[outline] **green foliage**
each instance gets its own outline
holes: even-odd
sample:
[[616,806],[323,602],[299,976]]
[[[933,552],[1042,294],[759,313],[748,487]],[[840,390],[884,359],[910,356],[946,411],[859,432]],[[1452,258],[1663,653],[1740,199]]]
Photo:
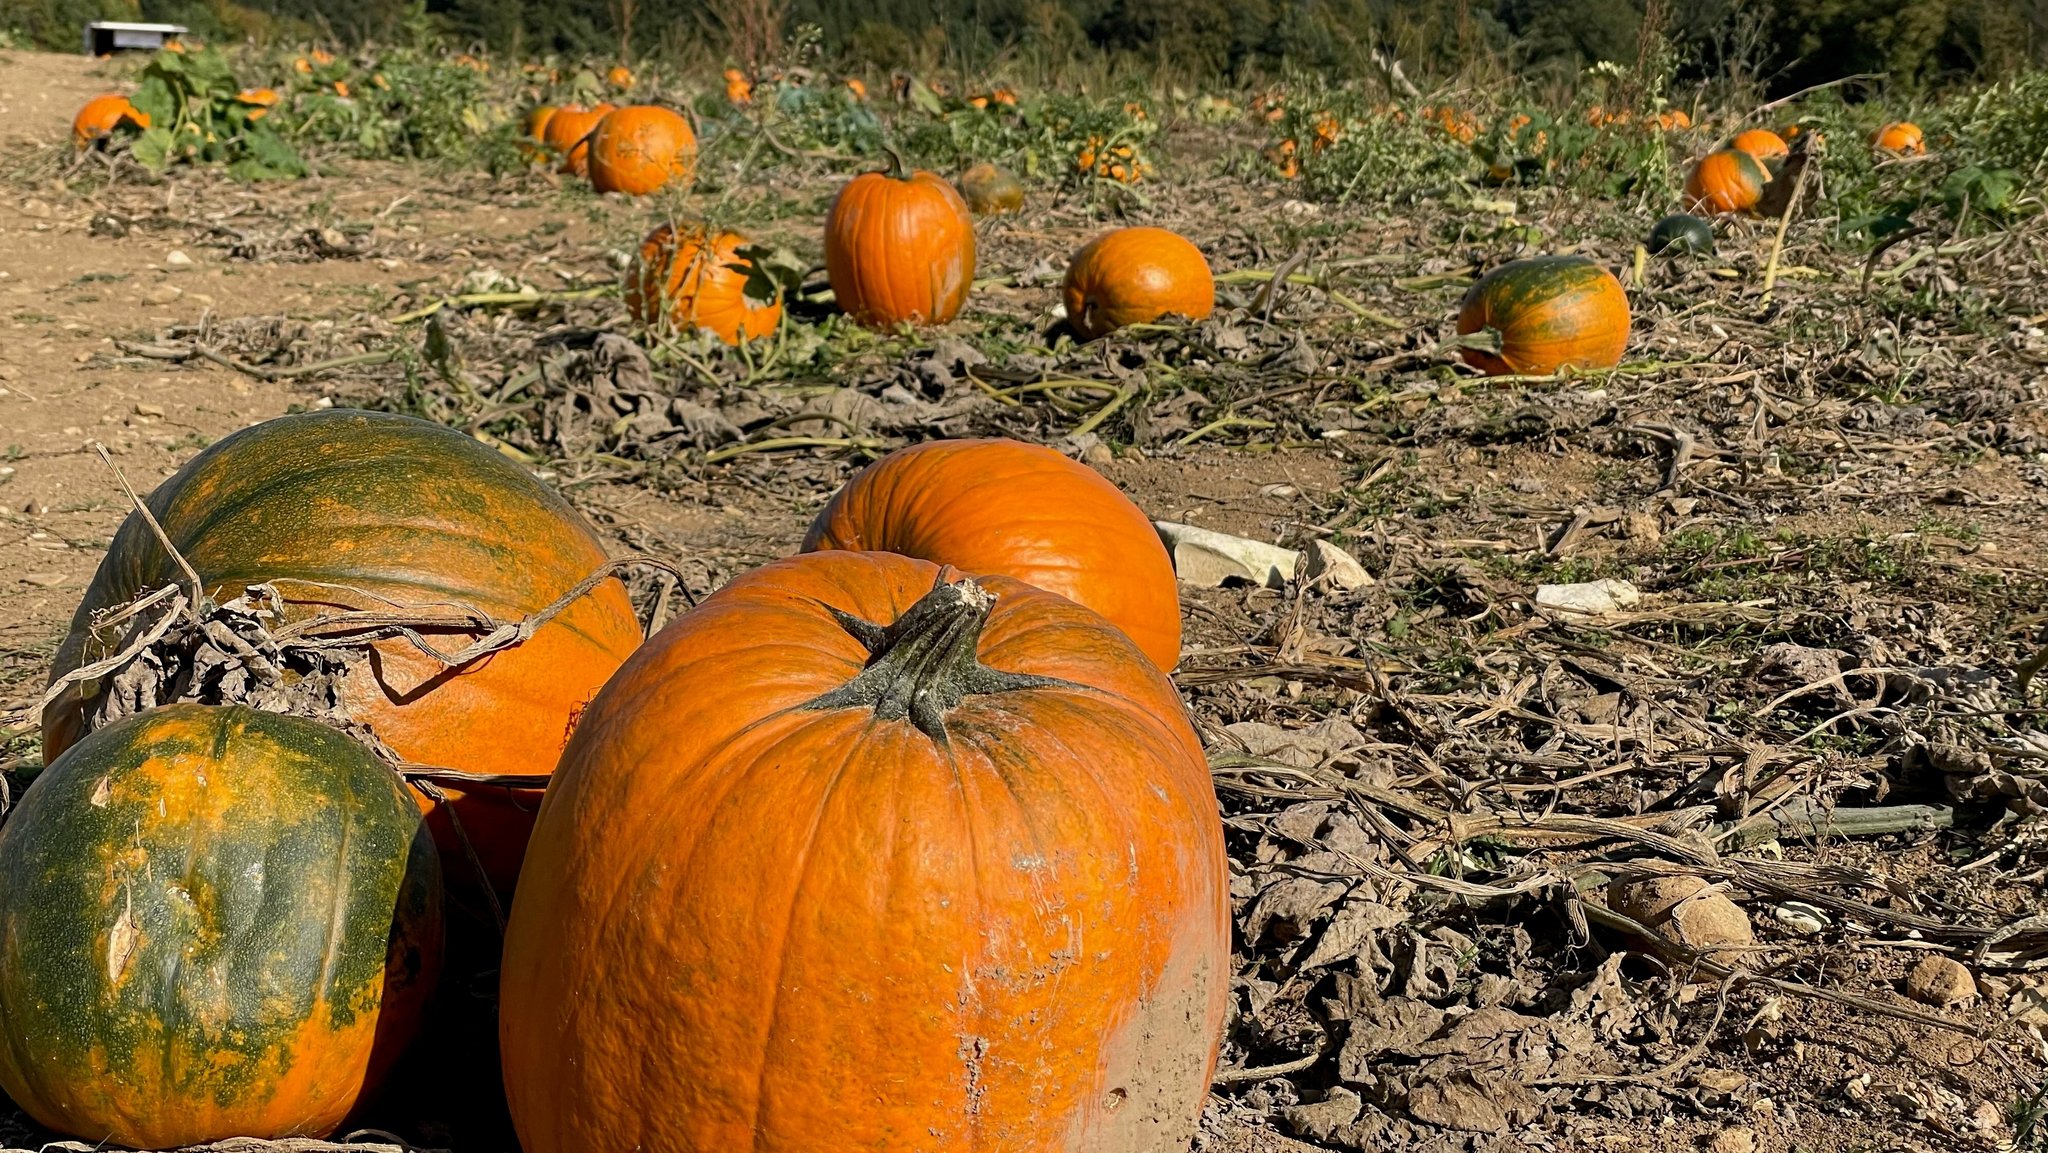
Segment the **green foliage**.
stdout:
[[132,156],[145,167],[158,171],[177,163],[225,165],[236,178],[251,180],[292,178],[306,174],[303,160],[266,119],[264,107],[238,99],[241,89],[226,58],[215,49],[191,51],[160,50],[143,72],[141,84],[132,102],[152,123],[132,144]]
[[2048,174],[2048,71],[2038,71],[1955,98],[1944,106],[1934,126],[1954,143],[1943,146],[1966,153],[1973,163],[2025,173],[2036,182]]

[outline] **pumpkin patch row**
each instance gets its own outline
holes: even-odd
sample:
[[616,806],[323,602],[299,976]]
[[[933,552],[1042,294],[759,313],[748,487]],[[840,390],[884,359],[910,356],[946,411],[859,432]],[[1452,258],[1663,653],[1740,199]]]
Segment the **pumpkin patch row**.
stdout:
[[1167,1147],[1192,1135],[1216,1060],[1229,985],[1227,873],[1220,820],[1201,746],[1166,672],[1178,658],[1180,619],[1172,565],[1145,515],[1101,475],[1048,449],[1009,441],[937,441],[892,454],[853,479],[821,513],[800,554],[740,576],[644,644],[624,589],[584,519],[528,473],[464,434],[405,416],[328,410],[282,417],[222,439],[161,485],[119,530],[53,668],[43,771],[0,832],[0,1088],[42,1124],[88,1141],[147,1147],[330,1134],[370,1098],[418,1026],[441,972],[444,904],[509,891],[499,1015],[506,1092],[527,1153],[632,1147],[810,1149],[913,1132],[933,1150],[980,1149],[989,1134],[1065,1134],[1059,1148]]

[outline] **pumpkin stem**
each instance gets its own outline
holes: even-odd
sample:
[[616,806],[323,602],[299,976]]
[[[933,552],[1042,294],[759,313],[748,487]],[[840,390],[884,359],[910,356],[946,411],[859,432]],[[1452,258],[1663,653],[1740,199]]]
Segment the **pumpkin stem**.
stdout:
[[811,701],[806,709],[870,708],[879,720],[907,720],[936,742],[947,741],[946,716],[969,696],[1050,687],[1077,687],[1060,679],[992,670],[979,662],[977,653],[980,636],[996,598],[969,578],[949,583],[943,571],[933,588],[886,628],[830,608],[842,626],[871,652],[868,666],[850,682]]
[[889,161],[889,166],[881,173],[894,179],[903,180],[908,179],[907,166],[900,152],[891,144],[884,142],[881,146]]

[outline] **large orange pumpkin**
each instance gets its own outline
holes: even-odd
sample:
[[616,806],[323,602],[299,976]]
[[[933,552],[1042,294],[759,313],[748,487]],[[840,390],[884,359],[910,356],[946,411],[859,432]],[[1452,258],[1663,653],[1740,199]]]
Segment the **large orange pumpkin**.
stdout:
[[[392,414],[331,410],[281,417],[228,436],[195,457],[146,499],[154,518],[215,600],[227,601],[260,584],[276,591],[275,633],[345,612],[518,620],[541,612],[607,562],[604,548],[583,517],[521,467],[452,428]],[[608,578],[519,642],[452,671],[398,634],[373,640],[368,660],[320,675],[335,678],[331,701],[316,702],[323,717],[360,724],[406,761],[480,774],[549,774],[581,708],[640,641],[638,624],[622,583]],[[124,632],[100,627],[100,617],[153,590],[188,579],[141,516],[132,513],[117,531],[56,655],[52,680],[120,651]],[[473,880],[472,847],[493,884],[508,890],[517,876],[539,791],[448,782],[449,806],[430,806],[429,818],[453,876]],[[74,744],[117,701],[130,701],[126,677],[112,674],[67,687],[43,712],[45,760]],[[424,634],[439,648],[452,653],[481,635],[476,626],[441,624]],[[173,667],[154,697],[185,695]],[[188,691],[209,700],[204,682]]]
[[1873,147],[1879,151],[1904,155],[1916,155],[1925,153],[1926,147],[1923,130],[1911,122],[1893,122],[1882,127],[1873,138]]
[[525,1153],[619,1150],[1160,1151],[1186,1149],[1208,1091],[1230,980],[1227,866],[1216,803],[1201,748],[1170,682],[1114,627],[1072,601],[1000,576],[956,583],[937,565],[887,554],[831,552],[790,557],[739,577],[650,641],[593,702],[549,790],[508,930],[499,1003],[507,1098]]
[[589,109],[574,103],[559,107],[545,123],[543,141],[550,153],[560,159],[560,172],[584,177],[589,171],[589,138],[601,122],[616,107],[605,102]]
[[589,138],[588,167],[593,186],[599,192],[620,192],[637,196],[650,194],[672,183],[687,187],[694,175],[697,158],[697,139],[685,118],[670,109],[649,105],[635,105],[618,108],[603,117]]
[[124,124],[146,129],[151,126],[151,119],[147,114],[138,109],[125,97],[118,94],[103,94],[88,101],[75,116],[72,128],[74,143],[82,148],[111,134]]
[[1688,209],[1718,213],[1749,212],[1757,205],[1770,178],[1762,165],[1750,153],[1730,148],[1711,153],[1697,163],[1688,176],[1685,189]]
[[1627,294],[1615,275],[1581,256],[1548,256],[1510,262],[1487,273],[1467,291],[1456,324],[1460,335],[1491,329],[1499,334],[1500,352],[1471,348],[1462,351],[1466,361],[1490,375],[1520,374],[1545,375],[1564,367],[1607,368],[1618,364],[1626,346],[1631,321]]
[[665,321],[686,334],[708,329],[729,346],[768,335],[777,327],[783,310],[780,299],[759,300],[747,295],[749,261],[739,251],[748,241],[733,231],[713,234],[701,223],[677,227],[664,223],[649,233],[626,277],[624,299],[635,322],[648,328]]
[[975,233],[967,205],[951,183],[929,170],[903,175],[901,161],[892,155],[890,170],[859,175],[842,188],[826,216],[824,246],[829,280],[839,307],[861,325],[873,328],[947,323],[956,316],[970,292],[976,261]]
[[1189,240],[1168,230],[1154,227],[1129,227],[1111,231],[1092,240],[1074,255],[1064,278],[1063,295],[1068,323],[1082,338],[1090,341],[1126,325],[1151,323],[1171,314],[1198,321],[1214,311],[1214,278],[1204,256]]
[[558,109],[553,105],[541,105],[529,110],[526,116],[524,133],[520,146],[521,154],[531,162],[544,162],[549,155],[546,143],[546,131],[548,124]]
[[438,975],[442,945],[441,880],[436,852],[405,789],[364,746],[314,721],[245,708],[179,704],[152,710],[100,729],[49,763],[0,832],[0,1090],[46,1126],[91,1142],[164,1149],[236,1137],[326,1136],[371,1091],[414,1031]]
[[1728,148],[1748,153],[1769,171],[1774,173],[1790,154],[1789,145],[1780,135],[1768,129],[1756,128],[1739,133],[1728,144]]
[[891,552],[958,567],[969,572],[1013,577],[1086,605],[1124,630],[1159,668],[1170,670],[1179,658],[1182,625],[1173,565],[1149,519],[1115,485],[1090,468],[1046,447],[1006,439],[934,441],[902,449],[869,466],[839,491],[811,525],[804,550],[836,549]]

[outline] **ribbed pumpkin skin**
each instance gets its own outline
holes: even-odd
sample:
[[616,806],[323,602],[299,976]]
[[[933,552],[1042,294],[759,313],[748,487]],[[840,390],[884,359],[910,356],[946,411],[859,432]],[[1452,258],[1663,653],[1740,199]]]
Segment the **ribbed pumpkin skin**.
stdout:
[[1711,153],[1699,161],[1688,176],[1685,189],[1688,207],[1697,212],[1727,213],[1748,212],[1761,200],[1769,175],[1750,153],[1731,148]]
[[888,552],[954,566],[968,573],[1008,576],[1079,602],[1119,626],[1160,669],[1171,670],[1180,656],[1181,620],[1173,565],[1148,517],[1116,486],[1090,468],[1046,447],[1005,439],[932,441],[902,449],[867,467],[838,492],[809,528],[803,547],[806,552],[833,549]]
[[441,954],[440,876],[437,854],[403,785],[365,747],[315,722],[233,706],[172,705],[109,725],[49,765],[0,832],[0,1088],[39,1123],[90,1142],[164,1149],[232,1137],[326,1136],[372,1088],[413,1032],[438,974]]
[[741,576],[648,643],[594,703],[549,791],[507,935],[500,1021],[509,1101],[525,1152],[750,1150],[754,1153],[1184,1151],[1205,1098],[1228,1000],[1227,868],[1217,808],[1199,744],[1170,683],[1119,633],[1074,603],[998,576],[984,582],[996,599],[977,651],[987,668],[1070,680],[1074,686],[970,696],[947,714],[947,743],[867,707],[805,708],[860,675],[870,657],[825,606],[877,623],[892,622],[932,589],[937,566],[884,554],[820,553],[787,558]]
[[1612,273],[1579,256],[1548,256],[1515,261],[1492,270],[1470,288],[1461,305],[1457,328],[1461,335],[1492,328],[1500,332],[1502,346],[1499,355],[1479,349],[1463,349],[1465,361],[1490,375],[1552,373],[1563,367],[1606,368],[1619,364],[1629,336],[1630,314],[1626,292]]
[[746,295],[747,274],[740,268],[748,263],[739,253],[748,239],[732,231],[712,235],[701,225],[684,225],[681,230],[664,223],[649,233],[626,277],[624,294],[629,313],[639,325],[651,327],[665,319],[682,333],[710,330],[729,346],[772,334],[782,315],[781,301],[757,302]]
[[621,107],[604,116],[595,129],[589,142],[588,167],[593,186],[599,193],[616,192],[643,197],[671,184],[686,188],[694,178],[698,151],[696,138],[686,119],[670,109],[647,104]]
[[72,129],[74,142],[81,147],[110,134],[125,121],[143,128],[150,127],[150,118],[132,105],[127,98],[118,94],[103,94],[88,101],[75,116]]
[[840,191],[825,220],[825,256],[829,280],[839,307],[862,326],[888,329],[900,324],[931,325],[948,323],[957,316],[971,289],[976,261],[975,234],[967,205],[950,183],[932,172],[918,171],[907,177],[872,172],[854,178]]
[[992,215],[1017,212],[1022,209],[1025,197],[1024,187],[1017,177],[992,163],[982,162],[972,166],[963,172],[958,182],[960,191],[971,212],[977,215]]
[[1925,154],[1926,148],[1923,131],[1916,125],[1909,122],[1894,122],[1884,126],[1873,138],[1873,147],[1880,151],[1909,155]]
[[1789,145],[1783,138],[1769,129],[1756,128],[1742,132],[1730,141],[1728,148],[1748,153],[1768,169],[1773,169],[1790,155]]
[[[280,580],[298,619],[352,607],[378,608],[377,597],[438,612],[461,604],[509,621],[544,609],[606,561],[605,549],[579,513],[521,468],[456,430],[401,415],[333,410],[282,417],[238,432],[208,448],[153,492],[146,503],[217,600],[239,596],[249,584]],[[576,714],[639,642],[638,625],[622,583],[607,580],[514,648],[499,651],[452,675],[401,638],[376,642],[375,676],[350,677],[345,708],[409,761],[483,774],[551,773]],[[95,615],[182,577],[140,517],[132,513],[116,534],[56,656],[52,679],[110,653],[90,632]],[[511,887],[538,802],[536,790],[444,786],[494,885]],[[85,697],[76,687],[51,703],[43,718],[46,761],[83,736]],[[457,878],[471,874],[468,858],[443,812],[429,816]],[[467,642],[465,634],[438,639],[450,651]]]
[[604,118],[616,108],[613,104],[603,103],[587,109],[579,104],[564,105],[557,109],[545,124],[543,140],[549,151],[560,160],[559,172],[579,176],[587,176],[589,172],[589,138]]
[[1062,293],[1069,325],[1085,340],[1094,340],[1126,325],[1154,322],[1170,314],[1197,320],[1208,317],[1214,309],[1214,278],[1204,256],[1191,242],[1169,230],[1151,227],[1129,227],[1111,231],[1092,240],[1075,254],[1065,276]]

